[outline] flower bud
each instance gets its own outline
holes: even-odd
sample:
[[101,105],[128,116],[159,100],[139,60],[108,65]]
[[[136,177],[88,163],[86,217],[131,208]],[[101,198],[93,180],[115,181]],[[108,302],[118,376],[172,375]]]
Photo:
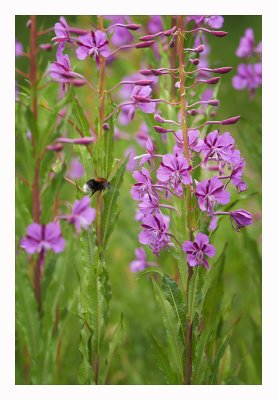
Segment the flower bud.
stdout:
[[145,76],[149,75],[153,75],[152,71],[148,69],[144,69],[139,71],[140,74]]
[[187,112],[189,112],[191,116],[195,116],[199,114],[199,111],[196,109],[192,109]]
[[205,50],[205,46],[204,45],[200,45],[194,49],[195,52],[200,53],[204,51]]
[[156,37],[153,35],[147,35],[140,37],[139,40],[142,41],[150,41],[154,39]]
[[219,77],[214,77],[205,81],[204,82],[208,84],[217,84],[219,82],[221,78]]
[[212,99],[208,101],[208,104],[214,106],[218,106],[219,104],[219,100],[217,99]]
[[210,33],[215,36],[218,37],[223,37],[229,34],[227,33],[229,32],[223,31],[211,31],[208,33]]
[[152,80],[136,80],[138,81],[134,81],[133,83],[138,86],[150,86],[155,82]]
[[147,48],[152,46],[155,42],[156,41],[152,40],[150,41],[146,41],[139,43],[138,42],[135,46],[135,48]]
[[200,60],[196,58],[194,59],[189,59],[190,62],[194,65],[198,65],[200,61],[198,61]]
[[232,117],[222,121],[222,125],[228,125],[235,124],[240,118],[240,116],[234,116],[236,117]]
[[214,67],[213,72],[221,74],[224,74],[230,72],[232,69],[232,67],[221,67],[219,68],[215,68]]
[[171,29],[167,30],[166,30],[163,32],[165,36],[169,36],[173,34],[175,32],[176,28],[176,26],[173,26]]
[[63,145],[61,144],[55,144],[53,145],[48,145],[46,148],[47,150],[52,151],[59,152],[63,149]]
[[175,37],[172,37],[169,43],[169,47],[172,48],[174,48],[175,44]]
[[155,114],[154,117],[155,120],[160,123],[164,123],[165,122],[164,118],[162,118],[159,114]]
[[168,132],[168,130],[162,127],[158,126],[154,126],[155,131],[158,133],[163,133],[161,134],[166,133]]
[[252,214],[249,212],[243,209],[238,209],[240,210],[231,211],[230,214],[231,219],[234,221],[236,225],[236,229],[240,229],[248,225],[252,224]]
[[138,30],[141,26],[141,24],[126,24],[124,27],[130,30]]
[[110,130],[110,125],[108,123],[104,123],[102,126],[103,130],[108,131]]

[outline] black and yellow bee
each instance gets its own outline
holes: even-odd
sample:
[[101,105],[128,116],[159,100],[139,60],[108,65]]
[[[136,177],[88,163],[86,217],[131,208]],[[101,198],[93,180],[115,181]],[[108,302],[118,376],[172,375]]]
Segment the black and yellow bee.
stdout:
[[83,190],[85,194],[89,194],[91,196],[98,191],[101,192],[107,189],[110,189],[110,182],[108,182],[105,178],[97,177],[96,178],[88,180],[83,186]]

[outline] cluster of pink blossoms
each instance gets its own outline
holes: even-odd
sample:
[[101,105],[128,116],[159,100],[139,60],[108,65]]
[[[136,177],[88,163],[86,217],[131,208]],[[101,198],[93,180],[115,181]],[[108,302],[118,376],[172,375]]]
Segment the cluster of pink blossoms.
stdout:
[[[233,228],[238,230],[252,223],[252,215],[248,211],[241,209],[230,211],[220,210],[220,206],[227,205],[230,201],[229,185],[234,185],[238,192],[247,191],[247,186],[243,179],[243,172],[245,165],[245,161],[236,147],[234,139],[229,132],[221,132],[217,129],[205,134],[203,128],[209,125],[216,125],[225,126],[234,124],[239,120],[239,116],[229,118],[222,120],[205,120],[200,125],[188,128],[188,142],[189,158],[185,157],[183,133],[180,122],[166,119],[160,114],[155,114],[154,119],[161,124],[167,124],[171,128],[165,128],[160,125],[154,126],[155,131],[163,136],[165,142],[169,135],[173,135],[175,142],[170,153],[162,155],[157,153],[155,145],[149,136],[145,141],[145,153],[134,158],[140,162],[141,169],[133,172],[133,176],[136,182],[131,189],[131,197],[138,202],[138,211],[136,219],[141,222],[142,230],[139,234],[138,239],[141,244],[148,245],[154,254],[158,255],[162,249],[173,246],[172,237],[179,244],[176,238],[170,231],[170,220],[168,215],[164,214],[164,209],[171,209],[178,212],[171,204],[163,204],[174,196],[182,197],[186,187],[190,187],[192,198],[193,207],[198,207],[199,223],[193,229],[195,236],[193,241],[186,241],[181,246],[187,257],[187,262],[191,267],[204,265],[209,270],[209,264],[206,257],[213,257],[216,251],[214,246],[210,244],[208,235],[198,231],[201,226],[210,231],[214,230],[219,216],[229,215]],[[209,77],[213,74],[224,74],[231,71],[231,67],[211,68],[206,66],[195,69],[194,82],[186,88],[187,96],[190,99],[197,95],[193,91],[197,84],[214,85],[219,81],[220,77]],[[195,42],[199,41],[197,36],[200,31],[220,37],[226,36],[227,32],[210,30],[210,27],[218,29],[223,25],[223,18],[219,16],[206,17],[202,16],[188,17],[188,21],[194,21],[194,25],[188,33],[196,34]],[[201,97],[192,104],[186,103],[186,117],[203,116],[202,107],[207,106],[218,107],[219,101],[211,97],[205,100]],[[197,48],[184,49],[188,64],[201,65],[199,56],[205,49],[204,44],[198,44]],[[161,68],[157,69],[139,71],[146,76],[154,73],[158,76],[166,74],[174,75],[178,81],[178,69]],[[178,29],[174,27],[170,30],[142,37],[141,40],[151,40],[155,37],[170,37],[171,42],[178,33]],[[137,100],[150,106],[152,104],[171,103],[162,99],[154,99],[148,96],[142,97]],[[194,171],[200,168],[204,172],[214,175],[201,181],[194,178]],[[209,72],[208,79],[203,79],[201,72]],[[140,270],[147,265],[145,260],[139,263]],[[179,81],[175,87],[180,87]]]

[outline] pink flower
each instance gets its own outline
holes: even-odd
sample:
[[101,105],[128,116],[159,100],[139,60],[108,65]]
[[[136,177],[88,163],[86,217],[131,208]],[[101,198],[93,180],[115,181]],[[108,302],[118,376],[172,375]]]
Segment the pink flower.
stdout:
[[192,167],[188,165],[188,161],[184,156],[176,154],[174,155],[170,154],[166,154],[162,159],[160,166],[157,171],[157,177],[160,182],[165,183],[169,183],[173,187],[175,192],[179,195],[183,192],[182,184],[187,185],[192,184],[192,179],[189,173]]
[[98,68],[100,64],[100,56],[107,58],[110,54],[107,37],[106,33],[102,32],[100,29],[95,32],[91,31],[91,32],[87,34],[80,37],[77,43],[79,47],[77,48],[76,52],[78,59],[83,60],[87,57],[94,57]]
[[152,250],[154,254],[159,254],[162,248],[168,245],[170,241],[167,234],[168,228],[162,214],[158,213],[154,215],[150,214],[145,215],[143,219],[143,225],[142,223],[143,231],[138,235],[140,244],[148,244]]
[[224,185],[218,177],[214,177],[208,180],[204,180],[196,185],[196,196],[198,199],[199,206],[202,211],[212,212],[214,208],[217,203],[222,204],[227,204],[230,200],[230,194],[224,189]]
[[20,242],[20,246],[25,249],[28,254],[40,253],[44,253],[51,249],[55,253],[59,253],[63,251],[65,245],[65,241],[62,237],[61,229],[59,224],[53,222],[46,225],[41,225],[37,223],[30,224],[27,228],[27,232],[26,236],[22,238]]
[[72,213],[64,218],[67,219],[70,224],[74,224],[77,233],[80,233],[81,229],[87,230],[92,223],[95,219],[96,215],[96,213],[95,209],[90,207],[90,199],[88,196],[84,196],[81,200],[77,200],[74,204],[72,209]]
[[145,194],[150,193],[152,193],[152,180],[148,170],[145,168],[143,166],[141,171],[134,171],[133,176],[137,183],[132,186],[131,193],[133,199],[137,201],[143,199]]
[[76,157],[71,161],[68,173],[69,178],[73,179],[73,180],[77,179],[81,179],[84,175],[84,168],[83,166],[77,158]]
[[213,257],[216,252],[214,245],[209,244],[209,237],[206,235],[199,232],[196,236],[194,242],[190,241],[185,241],[182,247],[187,256],[187,262],[191,267],[204,265],[204,266],[208,271],[210,268],[209,263],[204,256]]

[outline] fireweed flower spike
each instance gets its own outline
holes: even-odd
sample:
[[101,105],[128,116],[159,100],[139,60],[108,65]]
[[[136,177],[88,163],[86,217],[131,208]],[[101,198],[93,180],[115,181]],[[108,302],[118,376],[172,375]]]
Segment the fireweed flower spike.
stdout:
[[31,254],[45,252],[51,250],[55,253],[63,252],[65,244],[65,241],[62,237],[61,229],[58,223],[53,222],[46,225],[42,225],[34,223],[28,226],[26,236],[23,237],[20,242],[20,246],[25,249],[28,254]]
[[210,268],[209,264],[205,256],[209,257],[213,257],[216,253],[215,247],[209,243],[209,237],[204,234],[199,232],[195,237],[195,241],[185,241],[182,248],[186,254],[188,264],[192,267],[204,265],[204,266],[208,271]]
[[105,33],[100,30],[95,31],[97,32],[92,31],[89,33],[83,36],[76,42],[79,46],[76,51],[76,56],[77,54],[78,59],[83,60],[89,56],[94,58],[96,62],[98,69],[100,65],[100,56],[106,58],[110,55],[110,51],[108,46],[108,42],[106,33]]

